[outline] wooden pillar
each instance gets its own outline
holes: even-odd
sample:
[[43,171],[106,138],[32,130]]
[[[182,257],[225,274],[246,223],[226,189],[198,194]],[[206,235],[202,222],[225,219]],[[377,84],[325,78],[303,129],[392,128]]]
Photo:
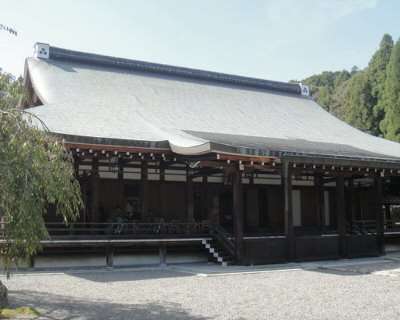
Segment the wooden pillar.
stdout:
[[160,182],[164,182],[165,180],[165,163],[162,159],[159,164],[160,176]]
[[392,227],[391,214],[390,206],[391,205],[387,204],[385,206],[385,218],[386,226],[387,228],[391,228]]
[[208,216],[208,198],[207,191],[208,185],[208,178],[207,176],[203,176],[202,178],[201,193],[201,218],[203,219]]
[[122,159],[120,158],[118,158],[118,178],[119,180],[123,180],[123,164],[124,164]]
[[193,180],[189,167],[189,165],[186,170],[186,201],[187,217],[187,221],[189,222],[193,222],[194,220],[194,199],[193,184]]
[[284,228],[287,244],[287,259],[291,260],[295,259],[296,255],[296,247],[293,223],[293,215],[292,192],[292,176],[291,171],[289,167],[289,162],[283,160],[282,165],[282,173],[281,173],[283,193],[284,209]]
[[348,181],[348,205],[347,207],[348,211],[347,220],[349,224],[349,227],[352,233],[353,230],[353,225],[355,208],[354,203],[354,179],[352,178],[351,177]]
[[344,177],[340,175],[336,177],[336,205],[337,223],[337,227],[339,238],[339,252],[341,257],[345,257],[347,255],[346,244],[346,219],[345,200]]
[[73,158],[74,172],[75,178],[78,179],[79,177],[79,158],[76,154]]
[[141,218],[144,219],[148,218],[148,165],[146,161],[142,159],[141,168]]
[[379,254],[383,255],[385,251],[384,244],[384,217],[382,207],[382,179],[380,176],[376,176],[378,177],[375,177],[375,202],[376,224],[376,238],[378,250]]
[[233,197],[233,221],[234,231],[236,250],[236,259],[239,264],[243,261],[243,198],[242,177],[242,173],[237,166],[232,173]]
[[165,244],[160,244],[159,249],[160,266],[165,266],[167,265],[166,258],[167,253],[167,249]]
[[322,180],[322,176],[318,174],[317,173],[314,177],[315,196],[316,206],[316,213],[321,234],[324,233],[325,229],[325,225],[324,204],[324,194]]
[[164,160],[161,160],[159,164],[160,179],[159,186],[159,194],[160,208],[162,217],[166,217],[167,213],[166,212],[166,195],[164,189],[165,191],[165,170],[166,164]]
[[28,267],[31,268],[31,269],[35,267],[35,257],[36,256],[32,255],[28,258]]
[[106,263],[107,267],[108,267],[112,268],[114,265],[114,248],[111,246],[107,246],[106,249]]
[[91,180],[91,217],[89,222],[98,222],[99,200],[99,180],[98,163],[98,159],[94,157],[92,161]]

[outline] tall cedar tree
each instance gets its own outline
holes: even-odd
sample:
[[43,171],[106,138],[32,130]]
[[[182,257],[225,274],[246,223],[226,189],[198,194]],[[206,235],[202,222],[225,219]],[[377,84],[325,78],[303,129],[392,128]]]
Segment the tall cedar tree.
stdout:
[[370,133],[376,134],[374,124],[374,116],[373,112],[374,106],[371,94],[371,88],[370,83],[368,80],[368,75],[366,71],[357,72],[349,81],[347,93],[343,102],[344,112],[343,116],[345,121],[353,126]]
[[400,38],[393,48],[389,63],[387,69],[385,84],[382,99],[382,104],[385,114],[383,121],[381,123],[381,129],[385,136],[388,139],[400,142]]
[[310,86],[312,95],[315,100],[326,109],[337,117],[362,130],[375,135],[383,135],[380,126],[385,114],[385,109],[383,105],[383,94],[386,81],[387,68],[393,48],[393,41],[391,35],[385,34],[381,40],[379,48],[372,57],[368,65],[365,69],[361,70],[354,66],[350,72],[345,70],[336,72],[326,71],[320,74],[314,75],[301,81]]
[[373,125],[375,129],[375,134],[380,134],[379,124],[383,120],[384,114],[384,108],[382,105],[382,99],[386,78],[386,71],[390,58],[394,43],[392,38],[389,34],[385,34],[380,42],[380,46],[378,50],[373,56],[369,63],[367,70],[368,70],[368,80],[370,83],[372,104],[374,105]]

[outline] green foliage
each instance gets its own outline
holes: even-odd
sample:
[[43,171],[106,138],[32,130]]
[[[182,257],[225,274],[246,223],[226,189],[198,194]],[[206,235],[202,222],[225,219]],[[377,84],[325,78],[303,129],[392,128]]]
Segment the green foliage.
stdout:
[[[303,80],[302,83],[309,85],[314,99],[327,110],[339,118],[362,130],[375,135],[383,136],[386,138],[399,141],[400,111],[399,103],[400,69],[400,64],[398,59],[400,49],[394,49],[392,37],[386,33],[382,39],[379,47],[372,57],[368,65],[365,69],[361,70],[354,66],[350,72],[345,70],[334,72],[326,71],[320,74],[312,76]],[[398,42],[395,47],[399,47]]]
[[381,41],[379,50],[374,54],[368,66],[368,79],[370,83],[371,95],[371,102],[374,106],[374,115],[373,113],[374,120],[375,132],[380,134],[380,123],[383,119],[384,115],[384,107],[382,103],[383,99],[383,94],[386,78],[386,72],[387,66],[389,62],[393,47],[393,40],[391,36],[386,33]]
[[389,63],[388,63],[386,76],[381,105],[385,113],[383,121],[381,123],[381,129],[387,138],[396,141],[400,142],[400,39],[393,48]]
[[332,104],[334,104],[334,97],[335,89],[352,76],[350,74],[347,70],[334,72],[326,71],[318,75],[314,75],[302,81],[302,82],[310,87],[311,93],[318,103],[322,106],[329,111],[333,111],[331,109]]
[[25,317],[23,318],[30,317],[39,317],[40,313],[35,309],[31,307],[17,307],[19,308],[12,309],[8,308],[0,309],[0,319],[15,319],[19,317]]
[[0,230],[4,235],[7,244],[1,246],[1,259],[7,271],[11,265],[20,259],[28,258],[40,249],[40,241],[48,237],[43,218],[49,205],[55,206],[58,214],[64,217],[65,222],[73,220],[79,212],[81,205],[81,198],[79,184],[74,178],[71,160],[62,143],[42,130],[38,130],[33,123],[39,122],[14,106],[23,96],[22,79],[13,79],[10,75],[0,73],[0,90],[2,95],[0,99],[0,216],[5,223],[4,229]]
[[365,70],[354,75],[349,81],[347,85],[347,91],[344,97],[343,104],[343,119],[350,124],[362,130],[377,135],[374,117],[374,106],[371,94],[371,85],[368,79],[368,74]]

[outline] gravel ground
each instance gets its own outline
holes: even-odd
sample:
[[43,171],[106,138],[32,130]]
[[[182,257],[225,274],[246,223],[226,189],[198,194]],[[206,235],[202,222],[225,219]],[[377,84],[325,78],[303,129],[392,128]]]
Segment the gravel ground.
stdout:
[[[365,319],[400,319],[400,261],[395,259],[389,260],[361,260],[354,262],[340,262],[268,268],[222,268],[205,265],[183,266],[149,270],[102,270],[71,272],[19,274],[4,282],[10,288],[10,300],[13,305],[30,305],[38,309],[42,315],[39,319],[97,319],[250,319]],[[228,271],[233,274],[217,274]]]

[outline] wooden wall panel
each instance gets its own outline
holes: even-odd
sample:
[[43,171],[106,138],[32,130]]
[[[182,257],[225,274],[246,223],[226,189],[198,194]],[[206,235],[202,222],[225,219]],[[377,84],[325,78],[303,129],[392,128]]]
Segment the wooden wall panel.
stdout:
[[308,188],[302,188],[301,191],[301,202],[302,222],[302,226],[305,227],[311,227],[318,226],[319,224],[319,219],[317,215],[317,206],[316,199],[317,195],[314,188],[310,187]]
[[283,230],[284,226],[284,218],[283,209],[284,211],[283,202],[283,196],[282,192],[281,187],[270,186],[272,187],[268,187],[268,214],[269,226],[274,229]]

